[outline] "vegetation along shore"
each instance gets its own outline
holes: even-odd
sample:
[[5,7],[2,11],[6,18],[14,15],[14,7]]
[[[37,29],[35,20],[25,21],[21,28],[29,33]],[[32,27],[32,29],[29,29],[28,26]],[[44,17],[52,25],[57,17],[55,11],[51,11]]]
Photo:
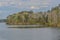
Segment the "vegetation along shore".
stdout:
[[42,11],[38,12],[28,11],[24,11],[13,14],[8,16],[7,19],[6,23],[10,25],[44,25],[50,27],[48,26],[56,27],[60,27],[60,4],[57,6],[52,8],[52,9],[45,12],[40,12]]

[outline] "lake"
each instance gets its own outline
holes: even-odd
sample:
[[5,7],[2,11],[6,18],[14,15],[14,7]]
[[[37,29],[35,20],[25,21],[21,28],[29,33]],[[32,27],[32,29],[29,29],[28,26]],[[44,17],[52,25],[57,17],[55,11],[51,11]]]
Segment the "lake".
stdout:
[[4,23],[0,23],[0,40],[60,40],[59,38],[60,38],[59,34],[60,36],[60,29],[56,28],[8,28],[8,26]]

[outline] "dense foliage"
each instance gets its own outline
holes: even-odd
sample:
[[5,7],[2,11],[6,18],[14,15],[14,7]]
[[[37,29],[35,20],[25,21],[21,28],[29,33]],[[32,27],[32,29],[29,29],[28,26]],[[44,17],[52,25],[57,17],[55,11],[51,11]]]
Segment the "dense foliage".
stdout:
[[52,9],[47,11],[48,12],[39,12],[35,13],[32,11],[25,11],[19,12],[15,14],[9,15],[7,18],[7,24],[12,24],[16,25],[14,24],[19,25],[33,25],[33,24],[37,25],[41,25],[52,26],[56,27],[57,25],[59,28],[60,24],[60,5],[58,6],[57,6],[53,8]]

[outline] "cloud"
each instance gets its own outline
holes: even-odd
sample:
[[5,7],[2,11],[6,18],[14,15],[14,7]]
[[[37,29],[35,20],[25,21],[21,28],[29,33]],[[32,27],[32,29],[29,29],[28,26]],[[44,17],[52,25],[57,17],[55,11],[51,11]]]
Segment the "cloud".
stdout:
[[29,7],[32,9],[36,9],[36,7],[34,6]]
[[6,16],[11,14],[14,13],[21,11],[28,10],[32,10],[36,12],[39,11],[46,11],[55,6],[59,4],[60,2],[60,0],[0,0],[0,13],[2,14],[0,14],[2,18],[5,18]]
[[7,6],[9,4],[6,2],[0,2],[0,6]]
[[11,5],[17,6],[16,5],[20,7],[21,5],[23,6],[34,5],[32,6],[36,5],[34,6],[41,5],[49,5],[49,4],[51,0],[28,0],[30,1],[26,0],[22,0],[24,1],[19,0],[15,1],[17,0],[5,0],[1,2],[0,0],[0,6],[10,6],[8,5],[12,6]]
[[[53,1],[54,0],[16,0],[18,1],[14,0],[0,0],[0,7],[3,6],[9,6],[19,8],[28,8],[35,9],[47,7],[50,5],[52,5]],[[33,7],[32,8],[32,6],[33,6]]]

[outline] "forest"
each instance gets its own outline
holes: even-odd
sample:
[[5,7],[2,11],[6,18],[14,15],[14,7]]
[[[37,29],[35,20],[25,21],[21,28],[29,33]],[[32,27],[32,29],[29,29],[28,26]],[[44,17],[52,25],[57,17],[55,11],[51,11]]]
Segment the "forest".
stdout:
[[8,16],[7,19],[6,23],[10,25],[44,25],[50,27],[48,26],[55,27],[60,27],[60,3],[58,6],[51,8],[52,9],[45,12],[40,12],[42,11],[38,12],[33,12],[32,10],[30,11],[24,11],[16,13],[13,14]]

